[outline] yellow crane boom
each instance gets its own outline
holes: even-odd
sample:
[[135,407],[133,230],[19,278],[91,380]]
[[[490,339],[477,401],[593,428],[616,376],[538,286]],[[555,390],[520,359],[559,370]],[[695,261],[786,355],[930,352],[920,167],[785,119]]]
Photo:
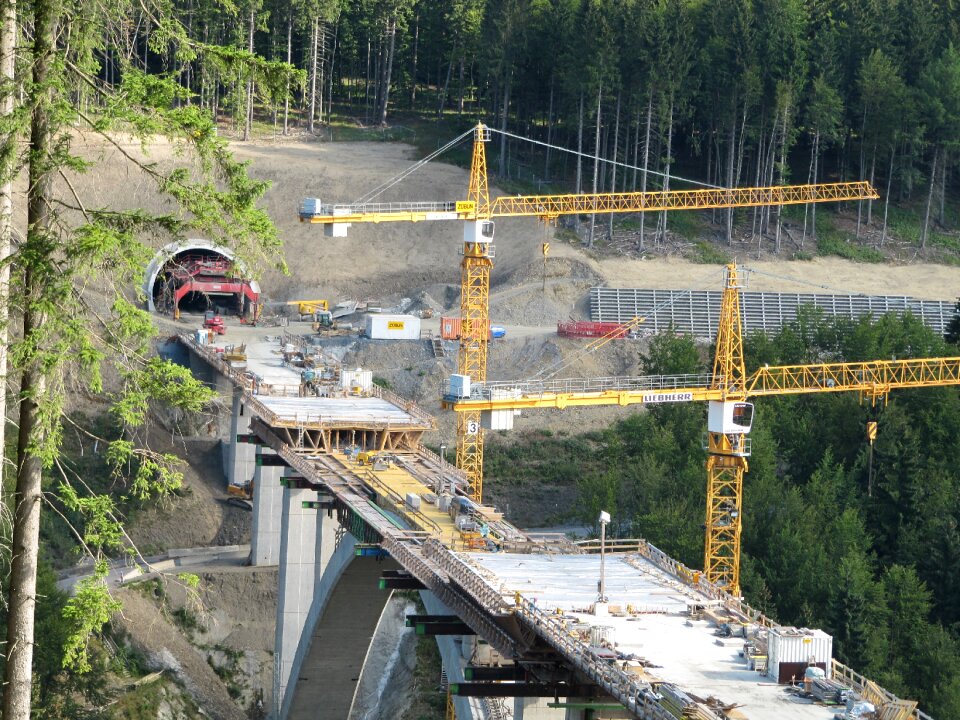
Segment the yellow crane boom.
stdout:
[[[313,198],[302,201],[298,212],[301,222],[322,224],[331,236],[345,236],[350,225],[356,223],[405,222],[456,220],[464,223],[461,272],[461,332],[458,372],[476,382],[485,382],[487,359],[489,278],[494,255],[492,218],[524,216],[553,220],[562,215],[729,208],[876,199],[880,196],[867,182],[835,183],[773,187],[568,195],[542,195],[489,198],[485,145],[490,140],[490,128],[478,123],[473,133],[473,147],[467,198],[453,201],[340,204],[324,204]],[[457,415],[457,465],[467,474],[474,499],[482,500],[483,433],[479,411],[465,409]]]
[[461,413],[511,413],[515,410],[586,406],[651,404],[708,401],[708,478],[704,566],[706,578],[738,595],[742,522],[742,482],[751,448],[748,436],[752,422],[751,397],[823,393],[857,392],[874,403],[898,389],[960,385],[960,357],[954,357],[777,366],[765,366],[748,375],[744,370],[738,268],[734,264],[727,267],[712,375],[689,375],[580,379],[483,384],[471,387],[471,397],[444,396],[444,405]]

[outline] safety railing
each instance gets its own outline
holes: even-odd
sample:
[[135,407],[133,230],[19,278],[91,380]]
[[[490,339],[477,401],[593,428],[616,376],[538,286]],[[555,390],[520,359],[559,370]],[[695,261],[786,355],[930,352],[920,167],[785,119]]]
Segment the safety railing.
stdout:
[[[511,394],[518,394],[526,397],[543,395],[612,392],[665,391],[692,388],[709,388],[712,380],[711,375],[697,374],[682,375],[628,376],[589,378],[568,378],[548,380],[496,381],[471,384],[470,399],[477,400],[493,399],[502,393],[502,397],[507,397]],[[442,385],[440,394],[449,394],[449,385]]]
[[299,203],[298,210],[299,217],[306,219],[321,217],[329,217],[334,218],[345,216],[404,213],[449,213],[456,212],[457,201],[420,202],[365,203],[355,204],[321,204],[311,198]]
[[584,643],[568,634],[560,624],[557,615],[550,615],[519,594],[515,598],[514,612],[524,623],[533,629],[569,662],[621,703],[627,710],[646,720],[677,720],[674,716],[661,705],[649,685],[640,681],[613,663],[597,658]]
[[[884,702],[894,702],[900,700],[897,696],[884,689],[850,668],[834,659],[831,662],[832,679],[850,686],[862,696],[875,692],[880,694]],[[935,720],[930,716],[916,708],[909,717],[913,720]]]

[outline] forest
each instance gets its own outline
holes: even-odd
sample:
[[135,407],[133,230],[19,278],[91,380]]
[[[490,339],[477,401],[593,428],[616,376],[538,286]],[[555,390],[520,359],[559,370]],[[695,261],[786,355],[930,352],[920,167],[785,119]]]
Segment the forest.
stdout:
[[[917,247],[958,244],[956,237],[936,232],[959,224],[952,193],[960,132],[960,12],[952,0],[458,0],[440,3],[411,0],[239,0],[223,13],[218,5],[180,0],[186,18],[203,27],[203,37],[291,63],[304,73],[288,99],[275,88],[261,92],[237,74],[197,72],[151,54],[147,36],[127,52],[144,53],[143,64],[177,70],[202,107],[208,107],[243,138],[255,130],[278,133],[320,132],[321,126],[393,127],[429,118],[468,126],[478,118],[497,129],[583,153],[578,157],[496,135],[491,152],[498,179],[574,191],[647,190],[686,187],[675,175],[722,187],[868,179],[880,190],[883,203],[857,208],[855,237],[883,247],[890,225]],[[767,210],[751,220],[749,234],[772,252],[781,252],[780,212]],[[664,241],[667,213],[641,230],[641,245]],[[803,238],[824,232],[811,207]],[[726,212],[723,235],[729,244],[736,233],[734,212]],[[889,203],[910,209],[906,223]]]
[[[955,387],[893,392],[888,404],[875,407],[850,393],[757,399],[752,438],[753,451],[744,484],[742,585],[746,600],[786,624],[823,628],[834,636],[836,656],[902,697],[919,698],[921,709],[937,718],[960,718],[960,608],[957,603],[960,575],[960,473],[954,463],[960,452],[960,394]],[[543,478],[542,488],[576,487],[576,501],[556,521],[578,520],[593,527],[601,508],[611,513],[613,532],[622,537],[643,537],[691,567],[702,567],[706,477],[702,439],[706,409],[694,404],[653,407],[622,419],[604,431],[584,435],[531,432],[518,443],[490,443],[487,456],[489,494],[502,493],[497,478]],[[847,321],[826,318],[811,309],[775,336],[753,335],[745,344],[746,366],[956,355],[958,346],[947,343],[912,316]],[[666,334],[657,336],[642,356],[643,374],[708,373],[705,352],[688,337]],[[876,420],[879,428],[871,463],[865,423]]]

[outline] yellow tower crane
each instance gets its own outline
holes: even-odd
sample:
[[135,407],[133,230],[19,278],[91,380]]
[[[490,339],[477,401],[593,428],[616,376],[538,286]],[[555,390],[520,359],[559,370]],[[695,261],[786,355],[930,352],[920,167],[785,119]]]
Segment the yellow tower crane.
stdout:
[[[489,284],[494,255],[494,218],[525,216],[537,217],[542,221],[555,221],[559,216],[596,213],[617,213],[674,210],[716,209],[878,199],[878,195],[868,182],[833,183],[772,187],[612,193],[489,197],[485,145],[490,139],[491,129],[480,123],[473,130],[473,148],[467,200],[445,202],[394,202],[388,203],[322,204],[319,199],[306,199],[300,204],[299,215],[301,222],[322,224],[330,236],[343,237],[352,223],[409,222],[440,220],[458,220],[464,223],[463,255],[461,281],[461,332],[458,374],[480,384],[486,380],[487,346],[489,335]],[[473,499],[482,499],[483,431],[480,413],[464,406],[457,415],[457,465],[467,474]]]
[[706,535],[703,569],[708,580],[739,596],[743,477],[748,468],[753,407],[748,399],[760,396],[847,392],[854,391],[875,404],[895,389],[960,385],[960,357],[762,367],[750,374],[745,371],[740,296],[741,272],[735,264],[726,267],[712,376],[670,376],[605,378],[592,387],[582,379],[474,385],[470,397],[448,402],[449,406],[461,413],[507,413],[527,409],[704,401],[708,402]]

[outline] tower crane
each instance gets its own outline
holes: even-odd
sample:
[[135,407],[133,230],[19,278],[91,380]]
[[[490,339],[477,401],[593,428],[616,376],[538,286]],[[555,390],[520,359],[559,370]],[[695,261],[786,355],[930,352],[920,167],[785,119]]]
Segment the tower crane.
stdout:
[[707,579],[735,595],[739,595],[743,475],[748,469],[753,406],[749,399],[763,396],[847,392],[854,391],[875,404],[896,389],[960,385],[960,357],[931,358],[762,367],[749,374],[745,370],[740,295],[743,274],[735,264],[726,266],[712,375],[706,376],[668,376],[605,378],[592,387],[585,380],[538,381],[471,385],[470,396],[445,395],[445,404],[460,413],[500,414],[511,419],[515,411],[525,409],[704,401],[708,402],[706,527],[703,571]]
[[[458,201],[334,204],[323,204],[319,199],[309,198],[301,202],[299,212],[301,222],[322,224],[331,237],[344,237],[352,223],[410,222],[444,220],[462,221],[464,229],[461,270],[461,331],[458,373],[474,382],[485,382],[489,331],[489,284],[494,255],[494,218],[528,216],[547,222],[566,215],[676,210],[715,209],[877,199],[879,195],[868,182],[829,183],[808,185],[667,191],[489,197],[485,145],[490,139],[491,129],[481,123],[473,129],[473,144],[467,199]],[[482,497],[483,433],[480,411],[464,405],[457,414],[457,466],[466,473],[473,498],[479,502]]]

